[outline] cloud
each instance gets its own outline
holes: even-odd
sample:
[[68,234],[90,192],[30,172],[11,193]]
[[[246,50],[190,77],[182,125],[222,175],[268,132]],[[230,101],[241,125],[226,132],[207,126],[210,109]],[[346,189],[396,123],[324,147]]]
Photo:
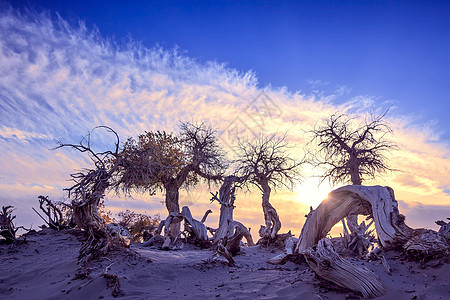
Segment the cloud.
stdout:
[[[266,134],[288,132],[287,141],[296,145],[292,152],[300,158],[305,143],[310,139],[308,132],[317,121],[337,111],[348,112],[377,111],[378,106],[387,105],[378,98],[359,96],[341,102],[349,93],[349,87],[339,87],[328,94],[319,88],[330,84],[319,80],[309,82],[317,89],[309,95],[289,92],[286,88],[260,87],[256,75],[251,72],[239,72],[217,62],[200,63],[173,50],[166,50],[159,47],[148,49],[133,41],[123,45],[104,38],[98,31],[87,29],[83,22],[73,25],[58,17],[28,11],[21,14],[9,8],[0,11],[0,146],[2,152],[0,159],[0,200],[2,204],[17,205],[18,222],[28,222],[31,213],[29,207],[35,204],[38,193],[48,194],[57,199],[63,199],[62,187],[70,186],[68,173],[89,166],[89,159],[74,151],[61,150],[51,151],[57,140],[76,143],[95,126],[107,125],[115,129],[123,140],[149,130],[178,130],[179,121],[204,121],[219,128],[221,145],[230,154],[237,137],[251,137],[262,132]],[[392,166],[405,172],[383,176],[372,183],[393,186],[399,199],[433,205],[450,206],[448,178],[450,174],[449,146],[441,142],[432,125],[414,124],[416,119],[394,116],[386,119],[394,130],[394,139],[401,150],[392,153]],[[278,210],[285,230],[291,229],[298,234],[310,205],[317,205],[324,191],[315,194],[311,186],[305,187],[309,195],[300,197],[302,185],[294,192],[273,194],[273,204]],[[263,222],[259,191],[239,194],[234,218],[257,230]],[[137,196],[132,200],[108,196],[115,211],[128,207],[164,215],[164,206],[160,204],[162,194],[155,198]],[[195,216],[200,218],[208,207],[218,208],[216,203],[210,204],[208,190],[183,192],[182,205],[189,204]],[[104,132],[96,131],[94,142],[98,149],[110,148],[114,141]],[[208,220],[213,228],[217,215]],[[429,219],[426,226],[432,226],[433,220]]]

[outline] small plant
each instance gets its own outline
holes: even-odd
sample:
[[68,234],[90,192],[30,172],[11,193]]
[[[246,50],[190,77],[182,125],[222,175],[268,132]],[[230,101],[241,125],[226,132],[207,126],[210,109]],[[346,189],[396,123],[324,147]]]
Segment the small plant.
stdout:
[[153,216],[145,214],[137,213],[128,209],[118,213],[119,220],[118,224],[126,229],[130,232],[133,242],[142,242],[149,239],[152,236],[160,221],[159,215]]
[[5,243],[9,244],[13,243],[16,239],[16,232],[20,229],[16,227],[13,221],[13,220],[17,217],[12,215],[13,207],[14,206],[2,206],[2,210],[0,212],[0,236],[4,238]]

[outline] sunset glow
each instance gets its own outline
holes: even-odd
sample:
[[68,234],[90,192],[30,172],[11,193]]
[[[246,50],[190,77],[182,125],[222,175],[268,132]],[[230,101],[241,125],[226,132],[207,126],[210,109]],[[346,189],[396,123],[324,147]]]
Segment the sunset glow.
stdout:
[[[401,210],[410,226],[437,228],[433,221],[450,217],[450,130],[447,115],[450,108],[448,98],[448,53],[441,60],[447,73],[430,61],[429,73],[435,67],[441,75],[440,82],[444,88],[436,95],[411,102],[409,97],[414,91],[388,94],[388,87],[360,83],[352,93],[352,79],[356,80],[357,74],[348,75],[346,82],[329,82],[340,78],[335,68],[330,68],[333,78],[311,78],[292,85],[296,79],[288,74],[291,68],[313,70],[315,66],[286,61],[286,82],[280,82],[279,70],[274,69],[274,76],[267,71],[252,71],[251,63],[238,64],[239,57],[227,64],[222,52],[209,55],[169,44],[142,44],[136,36],[129,42],[118,42],[90,21],[78,23],[66,19],[55,12],[41,13],[31,10],[22,11],[5,4],[0,14],[0,158],[0,203],[17,207],[18,223],[27,227],[42,223],[29,207],[37,205],[37,195],[47,195],[56,200],[66,199],[64,188],[70,185],[69,174],[74,170],[89,166],[89,159],[77,152],[61,150],[53,151],[57,140],[77,143],[92,127],[105,124],[117,130],[122,142],[143,132],[157,130],[178,131],[180,121],[200,121],[216,126],[222,148],[231,159],[238,138],[252,138],[261,133],[286,135],[286,141],[292,145],[292,153],[300,160],[311,137],[309,132],[317,122],[337,111],[348,113],[362,120],[367,112],[380,113],[390,108],[386,120],[395,133],[389,137],[399,148],[390,154],[390,166],[400,171],[387,173],[365,184],[391,186],[395,191]],[[285,231],[291,229],[298,234],[311,205],[315,209],[332,189],[327,180],[318,186],[320,170],[305,166],[302,182],[296,185],[293,191],[280,190],[273,194],[273,206],[277,209]],[[105,203],[115,212],[128,208],[165,216],[167,212],[161,202],[163,196],[132,195],[130,199],[110,193]],[[235,217],[256,231],[263,222],[260,191],[238,191]],[[183,193],[180,204],[189,204],[194,215],[198,218],[210,207],[216,212],[208,222],[217,222],[218,205],[210,202],[208,186]],[[96,136],[96,147],[111,148],[111,140],[106,136]],[[425,73],[422,80],[430,86],[420,90],[420,95],[437,92]],[[370,73],[376,59],[371,56],[363,73]],[[416,76],[402,88],[422,85]],[[383,74],[392,72],[387,69],[378,74],[377,83],[382,83]],[[373,51],[389,51],[377,44]],[[326,67],[326,61],[316,67],[320,70]],[[311,43],[315,40],[309,36],[304,43]],[[259,54],[254,48],[249,58]],[[309,51],[320,54],[312,45]],[[325,74],[310,72],[311,77]],[[212,186],[211,191],[218,191],[218,186]],[[440,102],[430,102],[436,96]],[[263,61],[274,59],[268,55]],[[291,36],[298,33],[292,28]],[[446,41],[444,51],[449,48]],[[433,109],[425,110],[429,104]],[[340,66],[342,70],[351,68]]]

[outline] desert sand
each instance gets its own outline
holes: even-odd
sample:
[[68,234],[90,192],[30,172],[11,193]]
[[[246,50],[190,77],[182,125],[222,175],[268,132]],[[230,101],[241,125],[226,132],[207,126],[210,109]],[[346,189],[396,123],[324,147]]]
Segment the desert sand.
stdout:
[[[82,232],[75,230],[60,230],[44,229],[37,232],[31,232],[20,238],[21,242],[11,245],[0,245],[0,261],[2,266],[0,274],[0,299],[114,299],[115,297],[123,299],[325,299],[362,299],[358,294],[336,286],[318,278],[305,262],[296,262],[289,261],[283,265],[270,265],[267,260],[283,251],[259,246],[241,248],[242,252],[235,257],[237,267],[230,267],[224,258],[220,258],[212,262],[213,250],[203,250],[190,245],[179,251],[164,251],[154,248],[144,247],[138,243],[133,244],[125,251],[113,251],[107,256],[91,262],[83,266],[77,265],[77,256],[83,240]],[[381,279],[387,291],[385,295],[376,299],[450,299],[450,268],[447,259],[433,260],[424,264],[405,261],[400,253],[393,251],[383,252],[392,269],[392,275],[388,275],[386,269],[377,261],[368,261],[349,258],[355,264],[363,265],[377,274]],[[120,290],[116,289],[116,296],[113,287],[108,287],[108,280],[103,273],[114,274],[119,278]]]

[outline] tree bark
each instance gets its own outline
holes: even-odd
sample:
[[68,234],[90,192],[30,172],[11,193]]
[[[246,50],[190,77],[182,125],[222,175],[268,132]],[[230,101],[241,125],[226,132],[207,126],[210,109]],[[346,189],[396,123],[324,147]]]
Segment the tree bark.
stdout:
[[[166,207],[169,213],[180,214],[179,199],[179,190],[180,186],[176,180],[173,179],[163,184],[166,192],[165,201]],[[169,234],[170,237],[173,241],[177,237],[180,231],[180,223],[178,222],[170,225]]]
[[196,239],[200,241],[207,241],[208,239],[206,226],[200,221],[196,220],[193,218],[189,208],[185,205],[182,209],[182,213],[181,213],[185,221],[185,226],[186,230],[192,234],[195,238]]
[[262,204],[265,222],[265,228],[261,234],[261,238],[266,239],[274,239],[281,228],[281,222],[275,208],[271,205],[269,201],[270,197],[271,189],[268,182],[261,182],[262,192]]
[[324,238],[319,241],[316,252],[311,248],[308,249],[303,253],[308,264],[317,274],[319,276],[342,287],[348,288],[354,291],[360,292],[365,298],[372,298],[384,295],[386,291],[380,279],[371,271],[363,267],[364,268],[357,267],[341,257],[334,250],[331,242],[328,238]]
[[233,221],[233,216],[235,196],[235,183],[238,178],[234,176],[226,176],[219,190],[219,198],[215,199],[221,204],[220,211],[219,222],[219,226],[214,235],[214,243],[216,243],[227,236],[229,224]]
[[398,204],[395,199],[394,192],[390,187],[374,186],[345,186],[332,191],[329,195],[316,209],[310,212],[302,229],[299,240],[296,247],[296,252],[303,253],[309,248],[317,244],[319,240],[326,236],[333,226],[343,218],[351,214],[356,214],[371,215],[374,221],[379,243],[382,247],[387,248],[394,247],[400,244],[406,252],[415,257],[432,257],[433,255],[437,257],[448,254],[449,248],[444,236],[430,230],[418,229],[415,230],[407,226],[404,222],[404,216],[399,214]]
[[108,182],[103,181],[98,183],[96,190],[86,197],[84,202],[72,201],[76,225],[88,233],[88,240],[85,242],[80,250],[78,259],[83,262],[91,259],[105,255],[107,251],[116,246],[125,248],[126,244],[125,242],[117,231],[107,226],[106,222],[98,214],[98,205],[106,189],[109,185]]

